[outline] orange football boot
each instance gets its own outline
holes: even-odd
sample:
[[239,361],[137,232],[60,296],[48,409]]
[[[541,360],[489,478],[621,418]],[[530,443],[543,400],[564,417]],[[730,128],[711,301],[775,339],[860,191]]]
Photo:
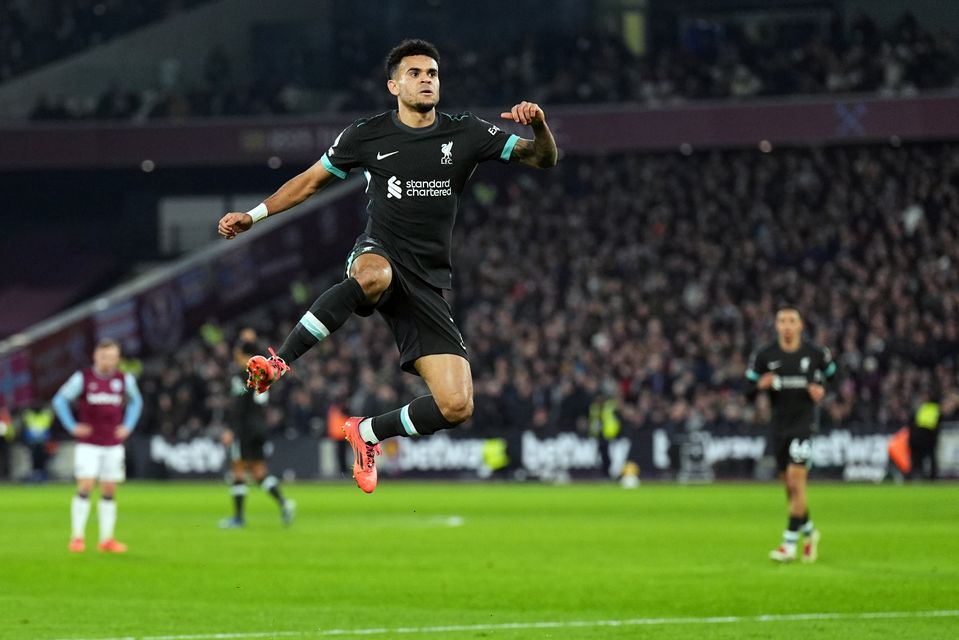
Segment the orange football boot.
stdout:
[[270,357],[257,355],[250,358],[247,365],[248,380],[247,387],[255,390],[257,394],[261,394],[291,369],[282,358],[277,357],[273,349],[269,348]]
[[360,417],[351,417],[344,423],[343,431],[354,453],[353,476],[358,486],[366,493],[372,493],[377,486],[377,470],[375,464],[375,456],[381,455],[381,448],[379,444],[369,445],[361,437],[359,431],[359,424],[366,418]]

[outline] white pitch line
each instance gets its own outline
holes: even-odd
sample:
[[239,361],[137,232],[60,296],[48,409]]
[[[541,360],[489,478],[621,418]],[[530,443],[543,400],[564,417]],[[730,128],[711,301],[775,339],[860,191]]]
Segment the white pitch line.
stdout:
[[667,618],[638,618],[614,620],[545,621],[490,624],[353,629],[320,629],[309,631],[191,634],[183,635],[131,636],[104,638],[71,638],[62,640],[246,640],[260,638],[326,637],[337,636],[363,636],[405,634],[422,634],[454,632],[605,627],[685,625],[818,621],[959,617],[959,610],[935,610],[931,611],[884,611],[853,613],[830,613],[772,614],[752,616],[675,617]]

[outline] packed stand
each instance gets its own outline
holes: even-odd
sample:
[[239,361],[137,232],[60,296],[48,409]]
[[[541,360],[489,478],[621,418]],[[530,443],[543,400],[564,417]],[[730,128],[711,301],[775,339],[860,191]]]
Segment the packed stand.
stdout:
[[131,30],[198,4],[207,0],[70,0],[54,2],[38,2],[26,0],[0,0],[0,83],[53,61],[102,43]]
[[645,102],[668,103],[678,99],[747,98],[754,96],[801,95],[832,93],[871,93],[886,96],[908,96],[933,89],[957,87],[959,72],[955,34],[924,28],[911,13],[905,13],[887,30],[880,29],[871,18],[861,14],[846,27],[835,15],[827,31],[800,24],[750,30],[734,25],[719,25],[716,34],[700,33],[698,38],[690,38],[685,47],[653,56],[632,79],[639,100]]
[[209,52],[204,64],[201,83],[185,89],[180,81],[181,69],[178,61],[174,59],[163,60],[160,64],[163,83],[142,92],[127,89],[118,83],[113,83],[98,96],[89,97],[40,94],[29,117],[37,121],[90,120],[129,120],[138,121],[208,117],[225,117],[292,113],[297,110],[299,91],[293,86],[278,77],[263,76],[241,82],[236,79],[231,61],[222,49],[216,47]]
[[[838,389],[823,411],[823,423],[862,432],[893,431],[908,422],[922,394],[956,398],[959,331],[959,145],[933,144],[893,148],[867,147],[649,155],[564,160],[551,174],[528,173],[501,183],[496,176],[478,178],[461,207],[454,248],[456,263],[453,308],[469,348],[475,381],[475,414],[456,434],[589,432],[589,407],[595,400],[614,398],[625,430],[663,428],[672,433],[705,426],[725,434],[761,434],[764,409],[744,399],[744,373],[751,350],[773,339],[772,321],[778,304],[794,304],[804,313],[810,338],[832,349],[840,366]],[[293,372],[271,390],[270,426],[293,433],[325,433],[324,418],[332,406],[355,415],[380,414],[426,392],[420,379],[400,372],[391,333],[380,319],[355,319],[294,364]],[[222,423],[232,336],[241,322],[260,326],[264,344],[279,345],[313,298],[337,277],[329,273],[326,281],[265,305],[247,318],[236,319],[164,359],[147,362],[141,384],[147,404],[143,431],[181,437],[205,433]]]
[[[727,25],[720,36],[684,43],[658,46],[648,56],[636,56],[616,35],[588,30],[574,36],[534,35],[497,49],[469,50],[454,42],[438,42],[442,55],[443,104],[472,107],[479,95],[486,104],[508,104],[520,95],[544,104],[627,103],[648,106],[674,105],[701,99],[744,99],[760,96],[857,92],[884,95],[913,95],[926,90],[959,86],[959,60],[952,35],[926,30],[908,13],[885,33],[863,15],[845,30],[837,23],[825,34],[815,30],[768,29],[753,34]],[[338,34],[337,60],[321,60],[307,47],[285,56],[282,63],[265,65],[245,80],[231,71],[234,64],[219,48],[210,51],[202,81],[194,86],[160,86],[141,94],[114,87],[93,99],[41,97],[31,117],[37,120],[87,119],[152,119],[320,112],[381,110],[389,107],[381,60],[348,33]],[[345,86],[322,87],[316,69],[326,66],[356,70]]]

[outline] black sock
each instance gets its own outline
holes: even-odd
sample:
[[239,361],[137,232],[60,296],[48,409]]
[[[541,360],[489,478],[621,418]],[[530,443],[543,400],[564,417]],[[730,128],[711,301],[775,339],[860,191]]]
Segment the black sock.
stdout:
[[790,516],[789,519],[787,529],[793,532],[798,532],[800,527],[802,523],[802,517],[798,516]]
[[447,421],[441,412],[432,395],[418,397],[407,406],[373,418],[372,429],[375,436],[380,440],[396,436],[428,435],[444,429],[452,428],[457,425]]
[[270,475],[263,479],[260,485],[263,490],[266,491],[282,506],[284,499],[279,488],[279,481],[274,475]]
[[231,487],[231,493],[233,497],[234,505],[234,517],[238,520],[244,520],[244,501],[248,490],[244,481],[235,481]]
[[351,277],[333,286],[321,294],[293,329],[277,352],[277,356],[283,359],[288,364],[294,361],[323,339],[342,326],[358,306],[366,300],[366,296],[357,280]]

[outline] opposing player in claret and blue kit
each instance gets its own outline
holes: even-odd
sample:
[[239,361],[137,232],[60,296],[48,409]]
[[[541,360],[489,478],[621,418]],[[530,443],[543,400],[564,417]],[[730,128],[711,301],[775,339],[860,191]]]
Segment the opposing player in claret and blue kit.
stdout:
[[375,457],[380,454],[379,441],[396,436],[424,436],[459,425],[471,416],[473,405],[472,380],[466,345],[455,323],[445,294],[452,286],[451,250],[452,232],[459,197],[479,162],[498,160],[505,163],[515,160],[530,167],[549,168],[557,163],[558,151],[542,110],[536,103],[523,101],[500,115],[505,120],[532,127],[533,139],[523,139],[469,113],[453,115],[436,111],[440,96],[439,52],[424,40],[404,40],[386,58],[387,88],[397,101],[397,109],[354,122],[340,134],[316,164],[292,179],[250,212],[229,212],[219,220],[218,232],[228,240],[249,229],[257,221],[297,205],[336,179],[345,179],[353,168],[362,168],[367,181],[369,222],[347,258],[344,279],[323,293],[306,312],[276,353],[251,358],[248,366],[249,384],[262,393],[291,369],[288,365],[343,325],[351,315],[369,316],[377,310],[390,326],[399,349],[402,369],[422,377],[431,393],[378,417],[351,417],[343,427],[354,454],[353,476],[362,491],[373,492],[377,483]]
[[[97,506],[99,525],[99,551],[124,554],[128,547],[114,538],[117,510],[115,497],[117,485],[126,479],[124,442],[135,428],[142,410],[142,399],[134,377],[119,370],[121,351],[119,343],[105,338],[96,345],[93,356],[93,366],[76,372],[62,385],[52,400],[53,407],[64,428],[76,438],[75,457],[75,475],[78,488],[71,505],[72,531],[68,550],[77,553],[85,551],[85,529],[90,510],[90,495],[96,483],[100,485],[100,499]],[[70,404],[77,404],[77,417],[73,414]]]

